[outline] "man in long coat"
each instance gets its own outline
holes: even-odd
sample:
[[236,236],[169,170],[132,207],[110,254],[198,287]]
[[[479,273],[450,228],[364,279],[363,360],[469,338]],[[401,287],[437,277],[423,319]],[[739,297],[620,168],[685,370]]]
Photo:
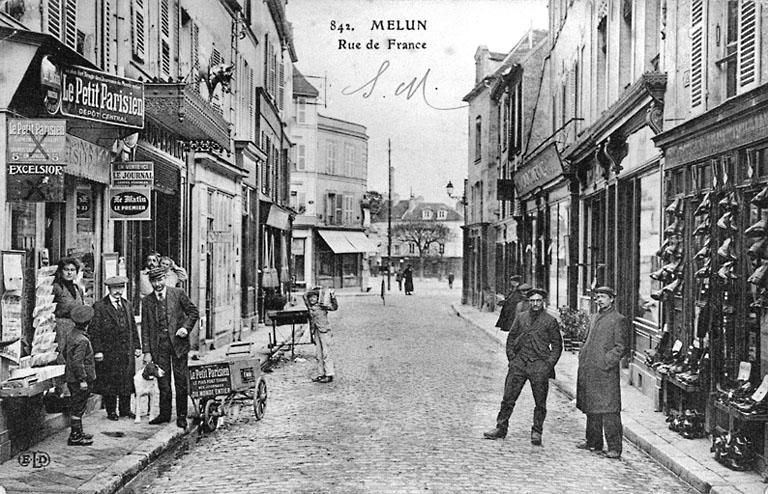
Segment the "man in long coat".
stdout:
[[522,300],[527,300],[526,293],[519,289],[521,285],[522,277],[518,275],[514,275],[510,277],[510,283],[511,289],[503,301],[498,304],[502,305],[499,317],[495,326],[502,331],[509,331],[517,314],[518,305]]
[[606,457],[614,459],[621,458],[623,434],[620,414],[621,408],[620,377],[619,363],[628,347],[629,333],[629,325],[627,319],[614,308],[616,293],[612,288],[603,286],[594,290],[598,311],[592,318],[588,335],[579,355],[579,361],[577,381],[577,408],[587,415],[586,434],[586,442],[577,446],[581,449],[587,449],[591,451],[603,451],[603,431],[608,447]]
[[166,286],[165,281],[166,271],[162,268],[156,268],[149,271],[148,276],[155,292],[142,298],[142,343],[145,363],[153,362],[164,370],[165,374],[158,380],[160,399],[160,414],[151,420],[149,424],[162,424],[170,421],[172,400],[171,385],[171,373],[175,384],[176,402],[177,426],[186,429],[187,425],[188,391],[188,379],[189,375],[187,358],[190,347],[189,336],[199,317],[198,309],[182,289]]
[[117,420],[116,406],[119,398],[119,415],[125,417],[134,418],[131,408],[131,396],[134,392],[133,377],[135,373],[135,357],[141,357],[141,346],[134,318],[131,304],[123,295],[128,279],[122,276],[117,276],[106,279],[109,294],[98,301],[93,305],[94,313],[89,330],[96,363],[96,373],[97,377],[94,388],[95,392],[102,395],[108,419]]
[[550,376],[554,378],[554,368],[562,352],[562,340],[558,323],[555,318],[548,314],[545,309],[546,291],[535,287],[528,292],[530,308],[518,314],[511,326],[506,348],[509,361],[508,371],[505,382],[504,393],[494,429],[484,433],[486,439],[498,439],[506,437],[510,417],[525,382],[529,380],[535,403],[531,433],[531,444],[541,445],[543,426],[547,411],[546,404]]

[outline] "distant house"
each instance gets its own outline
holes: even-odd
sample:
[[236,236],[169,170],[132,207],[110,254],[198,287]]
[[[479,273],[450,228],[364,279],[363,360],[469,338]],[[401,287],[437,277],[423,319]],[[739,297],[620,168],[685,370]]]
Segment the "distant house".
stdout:
[[[452,205],[436,202],[424,202],[422,197],[415,197],[405,200],[398,200],[396,195],[392,205],[392,228],[405,221],[415,220],[441,222],[450,229],[451,235],[443,245],[435,244],[431,246],[425,260],[424,276],[439,278],[451,272],[460,280],[462,271],[462,231],[463,217]],[[377,214],[372,215],[369,237],[374,243],[378,243],[378,254],[375,260],[377,266],[386,265],[388,242],[387,230],[388,226],[386,200],[383,206]],[[392,238],[391,260],[396,271],[409,263],[418,266],[419,252],[415,245]]]

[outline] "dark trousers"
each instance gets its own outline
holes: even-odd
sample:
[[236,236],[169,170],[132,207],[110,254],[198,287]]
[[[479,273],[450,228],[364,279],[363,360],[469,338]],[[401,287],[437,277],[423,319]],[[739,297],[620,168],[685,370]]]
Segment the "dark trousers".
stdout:
[[71,394],[69,405],[70,403],[70,415],[73,417],[81,418],[85,411],[87,403],[90,393],[90,389],[81,389],[79,382],[72,383],[68,382],[67,385]]
[[176,399],[176,416],[183,419],[187,416],[188,384],[188,377],[187,354],[177,357],[176,356],[168,336],[161,336],[159,339],[160,347],[157,355],[153,355],[153,359],[155,364],[160,366],[165,372],[164,376],[158,379],[160,410],[160,416],[164,418],[170,418],[171,414],[171,372],[172,370],[175,387]]
[[[115,413],[118,401],[118,395],[110,394],[103,394],[102,398],[107,414]],[[119,414],[125,416],[131,412],[131,399],[130,395],[119,395]]]
[[548,392],[549,376],[551,369],[547,362],[540,360],[529,362],[524,362],[519,358],[514,358],[509,364],[508,373],[506,377],[503,397],[500,410],[497,417],[497,428],[507,431],[509,419],[526,381],[530,381],[531,388],[535,403],[532,432],[542,433],[543,423],[546,416],[546,403]]
[[610,451],[622,452],[622,445],[623,431],[620,414],[621,413],[592,414],[587,414],[586,433],[586,442],[589,447],[599,450],[603,450],[603,433],[605,433],[605,439]]

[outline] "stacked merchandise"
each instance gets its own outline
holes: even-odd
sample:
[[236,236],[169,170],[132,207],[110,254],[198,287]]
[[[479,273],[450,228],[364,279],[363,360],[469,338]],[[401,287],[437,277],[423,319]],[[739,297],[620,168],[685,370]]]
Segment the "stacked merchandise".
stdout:
[[[768,415],[768,399],[765,398],[768,394],[768,375],[765,376],[760,386],[756,388],[749,380],[749,372],[740,372],[739,379],[732,385],[726,388],[722,387],[719,383],[717,386],[718,394],[717,402],[721,405],[735,410],[748,417],[761,416]],[[747,363],[742,362],[742,367]]]
[[32,344],[31,357],[31,366],[36,367],[49,365],[57,360],[58,356],[56,338],[56,322],[54,313],[56,306],[52,292],[54,277],[57,267],[53,266],[39,268],[36,283],[36,301],[33,313],[33,326],[35,330]]
[[707,348],[702,349],[697,339],[689,346],[686,352],[682,352],[683,343],[677,339],[670,352],[664,352],[662,345],[668,338],[669,333],[665,331],[658,348],[653,351],[646,351],[646,364],[653,368],[662,375],[666,375],[677,380],[686,386],[699,387],[707,387],[703,381],[706,377],[709,365],[709,352]]
[[692,409],[687,409],[681,413],[673,413],[668,416],[667,420],[670,430],[677,432],[686,439],[693,439],[706,437],[704,422],[704,414],[698,410]]
[[669,226],[664,230],[665,240],[656,255],[662,259],[666,264],[650,274],[651,278],[664,284],[662,288],[651,293],[652,298],[659,301],[666,300],[681,293],[683,288],[684,254],[683,242],[684,224],[684,201],[678,197],[664,210],[672,216]]
[[713,443],[710,451],[714,453],[714,458],[720,463],[734,470],[740,471],[744,471],[752,469],[752,464],[755,457],[755,453],[750,440],[745,434],[736,431],[717,436],[713,436]]
[[[751,262],[752,273],[748,279],[749,283],[755,286],[758,295],[750,306],[753,309],[763,309],[768,308],[768,268],[768,242],[766,224],[765,219],[761,219],[744,231],[745,238],[753,239],[754,243],[750,246],[747,253]],[[766,188],[752,198],[751,203],[762,209],[768,208],[768,188]]]

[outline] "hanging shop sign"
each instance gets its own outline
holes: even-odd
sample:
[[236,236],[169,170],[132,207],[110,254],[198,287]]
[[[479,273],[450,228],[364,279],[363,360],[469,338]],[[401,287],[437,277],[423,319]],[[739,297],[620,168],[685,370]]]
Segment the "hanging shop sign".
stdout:
[[50,56],[46,55],[41,61],[40,76],[40,80],[43,103],[46,112],[50,115],[56,115],[60,109],[61,101],[61,75],[57,66],[50,60]]
[[556,147],[553,143],[543,149],[538,155],[526,163],[516,172],[514,180],[517,191],[519,195],[524,195],[536,188],[545,184],[558,177],[562,172],[562,163]]
[[138,188],[136,189],[110,189],[109,194],[110,219],[117,220],[151,220],[151,188]]
[[64,165],[15,164],[8,162],[6,179],[7,185],[6,193],[8,202],[64,202]]
[[151,188],[154,183],[154,162],[148,161],[133,161],[131,162],[115,162],[111,164],[111,173],[110,184],[112,188],[126,188],[130,189],[139,188]]
[[133,128],[144,129],[144,87],[142,82],[114,76],[106,73],[94,71],[80,67],[69,66],[61,66],[61,114],[68,116]]
[[67,151],[66,146],[66,120],[60,119],[25,119],[9,118],[7,129],[8,134],[6,159],[7,163],[42,164],[66,164]]

